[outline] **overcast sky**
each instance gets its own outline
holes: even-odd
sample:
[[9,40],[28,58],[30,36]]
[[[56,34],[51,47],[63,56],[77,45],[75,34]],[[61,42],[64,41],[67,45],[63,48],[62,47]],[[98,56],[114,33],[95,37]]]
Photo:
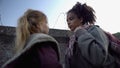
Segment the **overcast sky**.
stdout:
[[112,33],[120,32],[120,7],[119,9],[120,4],[119,0],[0,0],[0,12],[1,20],[0,25],[2,21],[2,23],[3,25],[8,26],[16,26],[18,18],[23,15],[24,12],[28,9],[32,9],[39,10],[43,12],[47,15],[48,19],[49,25],[50,28],[59,29],[68,29],[66,21],[66,12],[70,9],[71,9],[74,4],[78,1],[82,3],[85,3],[90,6],[93,7],[96,12],[97,20],[96,24],[98,25],[105,30]]

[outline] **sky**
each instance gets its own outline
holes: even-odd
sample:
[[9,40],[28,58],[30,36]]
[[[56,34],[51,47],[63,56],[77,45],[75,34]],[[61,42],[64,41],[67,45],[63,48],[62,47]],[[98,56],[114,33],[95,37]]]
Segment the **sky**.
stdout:
[[55,29],[69,30],[68,25],[67,27],[66,16],[66,12],[74,6],[72,5],[75,5],[77,1],[82,2],[80,3],[85,3],[90,6],[93,7],[93,8],[96,12],[96,14],[95,14],[97,18],[96,21],[96,25],[98,25],[103,29],[106,31],[113,33],[120,32],[120,7],[119,9],[120,4],[119,0],[0,0],[0,25],[9,26],[15,26],[16,28],[18,18],[24,14],[24,13],[27,9],[31,9],[38,10],[43,12],[47,15],[48,19],[49,27]]

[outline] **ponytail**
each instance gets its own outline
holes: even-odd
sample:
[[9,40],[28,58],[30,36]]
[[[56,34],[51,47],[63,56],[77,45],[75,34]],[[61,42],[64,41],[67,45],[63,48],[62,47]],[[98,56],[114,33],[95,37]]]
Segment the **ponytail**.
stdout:
[[18,22],[18,26],[16,28],[16,39],[15,52],[17,53],[22,50],[28,37],[30,36],[30,33],[28,28],[29,26],[26,16],[24,16],[20,18]]

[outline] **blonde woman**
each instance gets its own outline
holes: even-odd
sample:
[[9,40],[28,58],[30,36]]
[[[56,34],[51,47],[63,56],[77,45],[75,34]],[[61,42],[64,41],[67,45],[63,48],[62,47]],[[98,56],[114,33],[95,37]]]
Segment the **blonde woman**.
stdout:
[[22,17],[21,16],[18,22],[18,25],[16,29],[16,39],[15,52],[16,52],[15,56],[3,65],[3,68],[62,68],[61,64],[59,62],[60,58],[59,57],[59,49],[57,41],[53,38],[51,36],[47,35],[49,31],[49,29],[47,25],[47,18],[45,14],[40,11],[36,10],[32,10],[30,9],[26,11]]

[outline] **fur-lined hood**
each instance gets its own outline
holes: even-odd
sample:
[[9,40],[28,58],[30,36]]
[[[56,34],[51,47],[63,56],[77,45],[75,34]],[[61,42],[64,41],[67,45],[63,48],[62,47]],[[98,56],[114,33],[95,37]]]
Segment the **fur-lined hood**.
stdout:
[[31,49],[34,45],[34,44],[39,43],[39,44],[43,42],[51,42],[55,44],[58,50],[59,59],[60,61],[60,52],[59,48],[58,43],[54,38],[48,35],[40,33],[35,33],[37,34],[32,34],[27,41],[23,50],[18,53],[12,58],[3,65],[2,68],[4,68],[4,67],[17,59],[23,54],[27,51]]

